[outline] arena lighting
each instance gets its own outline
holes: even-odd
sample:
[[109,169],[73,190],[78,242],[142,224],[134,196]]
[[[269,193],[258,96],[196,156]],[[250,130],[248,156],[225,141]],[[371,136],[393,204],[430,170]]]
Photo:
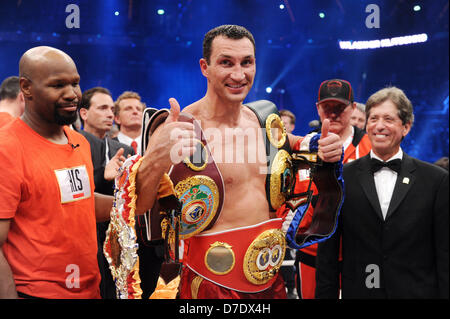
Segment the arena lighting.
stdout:
[[389,47],[419,43],[427,42],[428,38],[427,34],[423,33],[421,34],[411,35],[398,37],[388,38],[379,40],[357,41],[339,41],[339,45],[340,49],[358,50],[363,49],[375,49]]
[[421,10],[421,6],[419,5],[415,5],[413,8],[414,12],[415,10],[416,12]]
[[119,11],[115,11],[114,15],[115,13],[115,16],[117,16],[119,15]]
[[272,91],[272,88],[271,87],[267,87],[266,90],[266,91],[269,95]]
[[325,19],[325,13],[321,12],[319,13],[319,17],[323,19],[324,17]]
[[285,7],[284,4],[280,4],[279,7],[282,11]]
[[164,15],[165,11],[162,9],[158,9],[157,12],[158,15]]

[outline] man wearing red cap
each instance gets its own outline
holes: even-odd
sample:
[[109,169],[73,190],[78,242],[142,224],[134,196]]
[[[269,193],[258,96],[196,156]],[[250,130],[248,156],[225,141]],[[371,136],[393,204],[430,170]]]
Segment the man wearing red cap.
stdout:
[[[364,131],[355,126],[351,126],[350,119],[352,114],[356,106],[351,85],[348,81],[337,79],[331,79],[321,83],[318,96],[318,101],[316,105],[319,117],[322,123],[327,118],[330,122],[330,131],[339,136],[344,148],[343,159],[344,164],[364,156],[370,152],[371,145],[367,135]],[[299,297],[305,299],[313,299],[315,292],[315,261],[317,253],[317,243],[302,249],[297,252],[297,287]],[[299,186],[303,185],[307,186],[309,182],[308,172],[304,172],[300,171],[298,176],[299,180]],[[310,209],[305,217],[305,222],[312,217],[312,209]]]

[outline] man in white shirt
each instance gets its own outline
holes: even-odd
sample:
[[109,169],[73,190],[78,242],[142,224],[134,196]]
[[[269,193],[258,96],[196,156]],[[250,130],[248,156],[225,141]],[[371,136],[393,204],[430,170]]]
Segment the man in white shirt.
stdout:
[[449,262],[448,245],[449,239],[449,189],[448,172],[438,167],[411,157],[401,150],[400,145],[411,129],[414,119],[412,104],[401,89],[390,87],[381,90],[372,95],[366,103],[367,124],[366,129],[373,148],[370,154],[344,166],[345,200],[339,217],[338,228],[332,238],[319,245],[317,263],[317,277],[316,298],[337,298],[339,289],[339,269],[338,265],[339,243],[342,237],[342,299],[367,298],[375,299],[396,298],[449,298],[448,274]]
[[141,154],[141,141],[142,119],[145,106],[142,102],[139,94],[131,91],[125,91],[119,96],[115,102],[115,107],[114,111],[116,124],[119,126],[119,132],[117,136],[117,140],[122,143],[130,146],[134,149],[136,154]]

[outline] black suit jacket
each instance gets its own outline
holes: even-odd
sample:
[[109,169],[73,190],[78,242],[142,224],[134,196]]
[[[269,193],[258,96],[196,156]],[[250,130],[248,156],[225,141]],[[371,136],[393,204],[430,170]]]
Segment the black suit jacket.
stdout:
[[101,184],[103,179],[104,173],[105,164],[104,163],[105,145],[104,141],[93,135],[83,130],[78,130],[78,132],[84,136],[88,141],[90,145],[91,151],[91,156],[93,164],[94,172],[94,183],[97,189],[100,184]]
[[[448,249],[449,239],[449,185],[448,172],[434,165],[413,158],[404,153],[402,163],[401,171],[397,178],[393,194],[385,221],[383,218],[376,190],[373,176],[370,172],[370,154],[344,166],[345,199],[339,219],[338,228],[333,237],[319,245],[318,251],[316,281],[316,298],[337,298],[339,289],[339,274],[338,265],[339,241],[342,237],[342,298],[449,298],[449,253]],[[370,288],[373,284],[379,282],[379,288]]]
[[107,140],[109,144],[109,156],[110,158],[114,156],[120,148],[124,148],[124,156],[126,157],[129,155],[135,155],[135,153],[132,147],[128,145],[124,144],[113,138],[108,137],[104,139]]

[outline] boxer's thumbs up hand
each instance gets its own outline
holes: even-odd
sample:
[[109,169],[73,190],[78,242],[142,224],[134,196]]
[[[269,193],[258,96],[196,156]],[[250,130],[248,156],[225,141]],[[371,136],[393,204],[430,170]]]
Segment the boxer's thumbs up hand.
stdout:
[[180,113],[180,106],[176,99],[175,98],[171,98],[169,99],[170,107],[170,111],[169,115],[166,120],[165,123],[169,123],[176,122]]
[[171,108],[163,126],[155,131],[156,136],[152,137],[151,143],[154,147],[153,151],[157,152],[163,163],[170,164],[177,164],[187,157],[191,156],[195,152],[197,141],[193,138],[195,137],[194,124],[186,121],[179,121],[180,113],[181,109],[179,104],[175,98],[169,98],[170,107]]

